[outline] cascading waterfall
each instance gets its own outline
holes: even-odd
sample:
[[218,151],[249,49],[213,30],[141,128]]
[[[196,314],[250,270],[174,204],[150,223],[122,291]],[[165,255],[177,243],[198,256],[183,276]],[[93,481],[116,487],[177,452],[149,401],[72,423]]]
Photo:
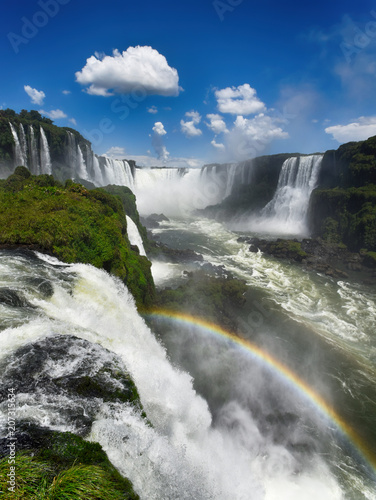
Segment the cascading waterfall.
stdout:
[[77,170],[78,177],[84,180],[88,180],[89,179],[88,174],[86,167],[86,165],[82,151],[79,145],[77,145],[77,167],[76,172]]
[[[17,365],[17,349],[38,342],[46,352],[38,374],[40,382],[36,390],[23,384],[17,396],[17,413],[19,419],[58,430],[77,432],[82,414],[92,423],[90,438],[99,442],[112,462],[124,476],[129,477],[142,500],[260,500],[282,498],[311,500],[319,490],[321,500],[340,500],[342,496],[339,485],[319,455],[314,454],[306,463],[299,463],[288,448],[273,442],[259,431],[256,420],[241,401],[234,401],[222,408],[214,422],[206,401],[194,391],[192,376],[172,365],[164,349],[138,314],[133,299],[123,284],[103,271],[84,265],[65,265],[53,259],[39,255],[40,260],[0,253],[0,265],[3,277],[2,284],[25,295],[25,306],[16,308],[3,304],[0,360]],[[63,378],[80,370],[82,375],[90,376],[90,366],[79,360],[93,355],[96,362],[116,355],[135,381],[143,406],[152,426],[130,404],[105,402],[99,398],[82,399],[78,394],[63,392],[53,395],[49,393],[48,377]],[[85,343],[73,339],[72,350],[63,349],[60,360],[48,353],[63,336],[83,339]],[[240,364],[232,362],[230,366],[246,369],[243,358],[238,358]],[[0,411],[2,418],[7,410],[5,402],[0,402]],[[218,351],[219,357],[229,352],[229,346],[223,346],[224,352]],[[47,290],[34,284],[48,282]],[[27,378],[24,373],[18,373],[18,379]],[[2,437],[7,429],[0,427]],[[210,343],[209,353],[216,346]]]
[[13,137],[15,145],[15,149],[14,162],[15,167],[22,165],[22,166],[26,166],[27,162],[26,156],[25,153],[25,149],[23,149],[21,144],[16,130],[13,124],[9,123]]
[[52,174],[52,167],[49,148],[48,142],[43,128],[41,126],[40,128],[40,134],[41,139],[40,146],[40,153],[41,169],[42,173],[47,174]]
[[228,175],[226,185],[226,189],[224,195],[225,198],[229,196],[232,192],[234,183],[234,181],[238,166],[238,164],[230,164],[228,168]]
[[141,236],[137,227],[133,220],[127,215],[126,217],[127,223],[127,230],[128,238],[129,240],[132,245],[136,245],[139,249],[140,255],[146,256],[146,254]]
[[77,148],[75,135],[71,132],[67,130],[67,146],[65,152],[65,160],[67,165],[68,165],[72,172],[72,176],[74,176],[76,171],[77,163]]
[[29,125],[29,148],[30,154],[31,172],[35,175],[39,175],[41,172],[39,157],[36,136],[35,138],[35,133],[32,125]]
[[249,222],[248,229],[255,231],[267,232],[280,234],[301,235],[307,234],[307,229],[306,220],[310,196],[317,183],[323,155],[309,155],[307,156],[293,157],[289,158],[283,163],[278,182],[277,188],[273,198],[262,210],[259,217]]
[[27,143],[24,128],[21,122],[19,126],[20,134],[20,145],[22,153],[22,161],[23,161],[22,165],[26,167],[28,166],[27,155]]
[[105,157],[104,169],[103,176],[107,184],[112,184],[117,185],[126,186],[133,190],[134,190],[134,183],[132,174],[130,166],[126,160],[118,160],[107,157]]

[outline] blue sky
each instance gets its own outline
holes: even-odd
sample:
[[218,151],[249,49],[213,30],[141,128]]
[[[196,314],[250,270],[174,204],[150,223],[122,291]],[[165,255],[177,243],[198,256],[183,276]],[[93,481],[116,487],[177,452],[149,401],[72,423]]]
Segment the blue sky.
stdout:
[[281,152],[316,152],[338,147],[341,143],[376,135],[376,6],[370,1],[337,0],[312,2],[231,0],[140,0],[136,2],[121,0],[21,0],[13,2],[8,1],[0,20],[1,37],[0,54],[3,72],[0,81],[0,104],[1,108],[35,109],[52,118],[57,125],[73,127],[90,140],[96,153],[136,159],[139,164],[198,165],[215,161],[234,161],[256,156]]

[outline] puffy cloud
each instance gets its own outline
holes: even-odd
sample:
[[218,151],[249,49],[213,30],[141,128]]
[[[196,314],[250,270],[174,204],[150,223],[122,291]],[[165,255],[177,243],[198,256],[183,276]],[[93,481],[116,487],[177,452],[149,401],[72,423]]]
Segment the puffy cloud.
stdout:
[[167,134],[165,130],[162,122],[156,122],[152,129],[154,133],[152,137],[152,145],[156,153],[157,153],[158,159],[164,161],[162,162],[167,162],[169,157],[169,153],[163,141],[163,136]]
[[259,155],[275,139],[283,139],[288,138],[288,133],[282,130],[279,124],[279,120],[261,113],[250,120],[241,116],[237,116],[233,127],[226,136],[226,143],[228,152],[232,160],[241,160],[253,157]]
[[28,94],[31,99],[31,102],[35,104],[42,105],[43,101],[46,96],[44,92],[31,87],[29,85],[25,85],[24,88],[25,92]]
[[356,120],[346,125],[338,125],[332,126],[325,128],[325,133],[332,135],[334,139],[340,143],[344,143],[346,142],[364,140],[376,135],[376,116],[369,117],[360,117]]
[[125,158],[125,150],[123,147],[113,146],[105,153],[105,156],[109,156],[109,157],[117,159],[121,159]]
[[67,90],[63,90],[62,92],[64,95],[68,95],[71,94],[71,91]]
[[202,131],[195,126],[200,123],[201,119],[201,115],[198,112],[194,111],[189,111],[191,112],[186,112],[185,115],[187,118],[191,118],[192,119],[187,121],[181,120],[180,123],[181,127],[181,131],[188,137],[193,137],[202,135]]
[[81,71],[76,72],[76,82],[87,86],[86,92],[93,95],[108,96],[117,94],[128,94],[135,90],[141,90],[146,95],[178,96],[180,90],[178,73],[176,69],[169,66],[165,57],[156,50],[149,46],[130,47],[121,53],[116,48],[111,56],[97,53],[86,60],[86,64]]
[[152,106],[146,110],[148,111],[148,112],[152,114],[157,114],[158,112],[158,111],[157,107],[153,105],[154,106]]
[[156,122],[154,125],[153,129],[154,133],[160,136],[166,135],[167,133],[162,122]]
[[221,143],[216,143],[216,142],[214,138],[211,142],[212,146],[219,150],[220,150],[224,151],[225,149],[225,145]]
[[225,121],[223,119],[219,114],[208,114],[206,115],[210,122],[205,124],[216,134],[222,133],[226,133],[228,132]]
[[62,110],[58,109],[54,110],[52,110],[48,112],[43,110],[38,111],[43,115],[47,116],[53,120],[67,118],[67,116]]
[[246,115],[259,113],[265,110],[265,105],[256,95],[256,90],[252,88],[249,84],[244,84],[237,87],[229,87],[215,91],[219,111],[223,113],[227,113],[239,115]]

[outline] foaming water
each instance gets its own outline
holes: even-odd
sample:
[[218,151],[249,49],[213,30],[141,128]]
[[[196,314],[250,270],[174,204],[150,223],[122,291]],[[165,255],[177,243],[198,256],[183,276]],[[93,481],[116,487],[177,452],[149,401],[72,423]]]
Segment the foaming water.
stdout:
[[308,235],[308,230],[306,221],[310,196],[312,191],[316,186],[323,156],[321,155],[308,155],[310,156],[292,157],[287,159],[282,166],[276,191],[273,198],[262,210],[259,216],[243,216],[233,221],[232,226],[235,230],[244,230],[283,235]]
[[[138,314],[133,299],[123,284],[103,271],[84,265],[66,266],[51,258],[30,262],[29,258],[0,254],[0,262],[4,285],[8,276],[11,284],[23,285],[24,296],[33,307],[34,315],[15,327],[7,327],[1,333],[1,360],[21,346],[55,336],[73,336],[101,346],[119,357],[134,379],[152,428],[136,409],[124,404],[101,404],[96,413],[90,437],[101,444],[116,467],[133,482],[141,498],[148,500],[212,499],[217,500],[302,499],[307,500],[316,499],[318,491],[322,500],[344,499],[342,490],[326,464],[313,449],[302,463],[283,442],[275,442],[254,417],[247,404],[236,398],[228,401],[216,414],[214,420],[206,400],[195,391],[193,378],[186,372],[172,365],[164,349]],[[54,428],[63,428],[57,406],[70,404],[68,400],[54,401],[40,393],[36,399],[22,395],[19,401],[23,417]],[[45,289],[41,291],[35,284],[27,286],[29,278],[41,278],[53,287],[52,294]],[[247,383],[252,386],[250,372],[239,370],[239,385]],[[59,374],[65,369],[64,365],[49,367],[50,372]],[[208,369],[208,375],[213,386],[217,383]],[[240,356],[239,364],[248,370],[248,364],[244,365]]]
[[136,225],[133,221],[129,216],[126,216],[127,224],[127,232],[130,243],[137,246],[141,255],[146,256],[146,251],[145,251],[143,243],[142,238]]

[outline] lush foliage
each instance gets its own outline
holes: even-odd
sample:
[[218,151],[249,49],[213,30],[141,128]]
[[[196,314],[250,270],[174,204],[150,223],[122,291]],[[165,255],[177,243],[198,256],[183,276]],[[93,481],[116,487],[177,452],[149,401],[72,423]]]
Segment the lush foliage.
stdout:
[[139,215],[136,204],[136,197],[133,193],[128,187],[124,186],[109,185],[102,189],[104,189],[107,192],[120,198],[122,204],[125,212],[135,223],[138,229],[144,244],[144,248],[148,251],[150,243],[147,234],[146,228],[141,224]]
[[[120,475],[107,458],[99,444],[87,442],[81,438],[70,433],[61,433],[38,428],[34,429],[32,425],[28,431],[32,444],[31,449],[16,454],[14,464],[9,463],[9,457],[4,457],[0,462],[0,484],[1,498],[12,500],[118,500],[138,500],[138,496],[134,491],[131,483]],[[12,465],[15,469],[15,492],[9,490],[8,477]]]
[[359,250],[363,248],[372,251],[376,250],[376,185],[369,185],[358,188],[354,188],[343,189],[337,188],[329,190],[315,190],[312,195],[310,210],[311,224],[314,234],[323,237],[326,241],[334,243],[344,242],[351,250]]
[[150,305],[153,298],[154,290],[149,261],[132,250],[127,237],[127,228],[124,210],[120,200],[100,189],[89,191],[82,186],[69,181],[64,186],[49,175],[33,176],[23,167],[18,167],[14,174],[0,183],[0,245],[28,245],[54,255],[65,262],[79,262],[91,264],[112,273],[125,281],[140,307]]

